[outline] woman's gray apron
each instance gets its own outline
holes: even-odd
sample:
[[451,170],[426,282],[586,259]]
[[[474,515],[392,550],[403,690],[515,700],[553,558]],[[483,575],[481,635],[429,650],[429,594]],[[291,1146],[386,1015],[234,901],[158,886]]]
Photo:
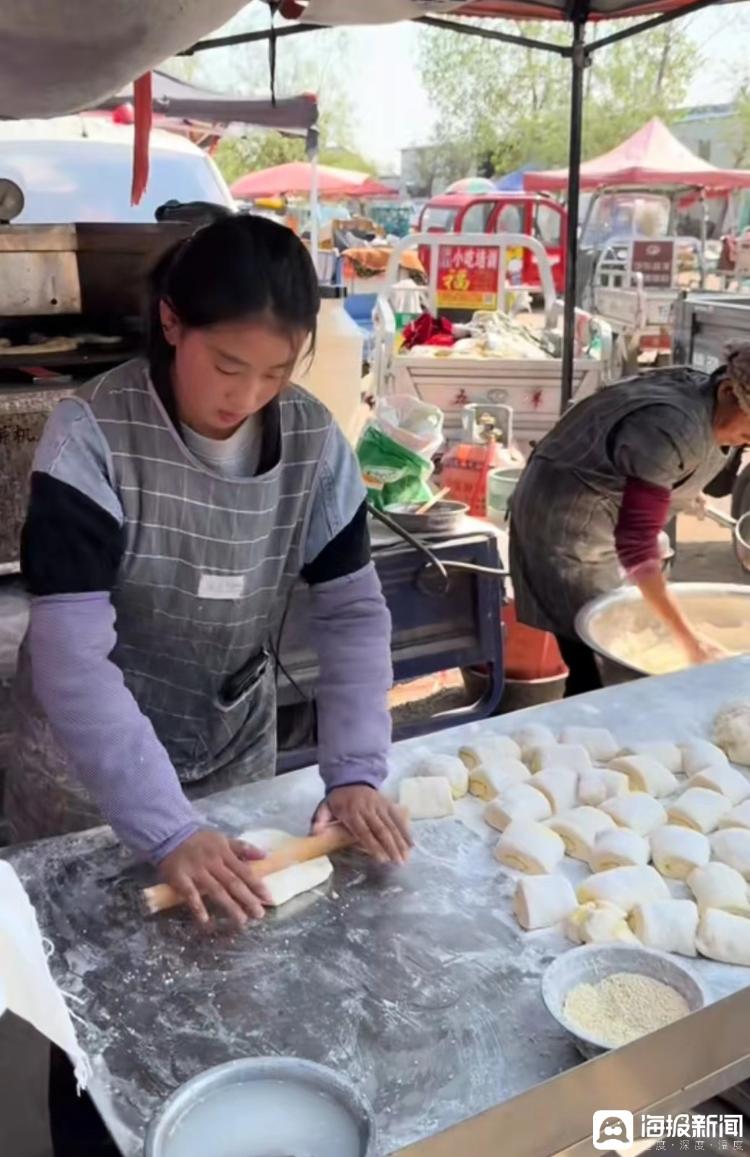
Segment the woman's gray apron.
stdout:
[[574,640],[576,614],[589,600],[620,585],[624,577],[616,556],[614,533],[626,479],[612,462],[618,427],[623,420],[643,410],[643,454],[646,459],[655,442],[649,426],[647,406],[670,406],[670,434],[682,460],[678,477],[660,479],[660,484],[673,488],[672,515],[686,506],[722,468],[726,460],[712,436],[714,381],[698,371],[676,368],[655,371],[617,384],[572,407],[535,450],[512,497],[510,526],[510,562],[517,617],[524,623]]
[[[91,408],[111,450],[114,486],[125,515],[126,546],[112,600],[116,611],[117,644],[111,658],[168,752],[188,795],[193,797],[275,774],[276,750],[275,672],[267,654],[277,635],[287,599],[301,569],[311,500],[332,420],[326,408],[303,390],[289,386],[277,406],[281,454],[275,468],[251,479],[227,479],[211,472],[187,450],[168,418],[150,382],[144,362],[132,362],[85,386],[77,397]],[[81,829],[102,821],[90,796],[78,786],[68,755],[59,747],[33,694],[28,658],[22,647],[15,693],[17,733],[6,789],[6,809],[16,841]]]

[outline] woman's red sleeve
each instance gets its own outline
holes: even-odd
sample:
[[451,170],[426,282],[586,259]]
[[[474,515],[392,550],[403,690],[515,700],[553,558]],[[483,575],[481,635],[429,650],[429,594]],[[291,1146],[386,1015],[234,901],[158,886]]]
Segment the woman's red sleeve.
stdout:
[[629,476],[626,482],[618,519],[615,529],[615,543],[618,560],[626,572],[630,574],[646,566],[658,566],[660,559],[658,536],[668,521],[671,496],[670,490]]

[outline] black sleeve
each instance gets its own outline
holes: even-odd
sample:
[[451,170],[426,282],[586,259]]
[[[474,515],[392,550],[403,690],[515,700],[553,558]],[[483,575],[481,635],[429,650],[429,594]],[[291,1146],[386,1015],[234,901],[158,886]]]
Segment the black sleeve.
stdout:
[[21,534],[21,561],[22,575],[31,594],[37,596],[103,591],[113,589],[124,548],[124,531],[115,518],[76,488],[43,472],[33,472],[31,478],[31,490],[27,516]]
[[304,580],[310,585],[316,585],[349,575],[365,567],[370,560],[370,544],[366,502],[363,502],[348,525],[335,536],[312,562],[303,567],[301,574]]
[[719,472],[704,488],[704,493],[708,496],[714,498],[720,498],[731,494],[741,465],[745,446],[733,448],[727,458],[726,464]]

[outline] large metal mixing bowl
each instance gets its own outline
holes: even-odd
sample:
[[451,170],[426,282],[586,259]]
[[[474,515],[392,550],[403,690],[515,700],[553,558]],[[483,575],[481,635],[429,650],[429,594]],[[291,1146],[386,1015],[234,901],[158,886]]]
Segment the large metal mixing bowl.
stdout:
[[[594,651],[603,681],[607,686],[647,676],[648,672],[641,669],[622,657],[622,639],[651,628],[668,638],[667,629],[645,602],[636,587],[623,587],[590,601],[577,615],[576,628],[579,638]],[[743,627],[750,622],[750,586],[724,583],[672,583],[669,588],[679,602],[688,619],[697,624],[715,623],[725,629],[735,624]]]

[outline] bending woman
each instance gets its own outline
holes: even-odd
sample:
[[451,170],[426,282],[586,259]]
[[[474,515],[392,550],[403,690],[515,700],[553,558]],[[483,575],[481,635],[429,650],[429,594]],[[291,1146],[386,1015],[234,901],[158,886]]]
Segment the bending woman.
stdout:
[[712,376],[684,368],[657,370],[616,384],[573,406],[535,449],[513,495],[510,525],[510,562],[518,620],[555,634],[570,672],[567,695],[594,689],[601,684],[592,651],[576,640],[575,619],[578,612],[590,599],[619,587],[625,577],[636,583],[647,602],[667,625],[693,664],[717,657],[718,651],[696,635],[671,594],[661,570],[658,537],[672,515],[686,508],[727,465],[727,449],[750,443],[750,346],[743,346]]
[[297,361],[314,342],[319,297],[316,274],[303,244],[287,229],[255,216],[234,216],[202,229],[164,256],[152,278],[149,356],[106,373],[60,404],[49,420],[36,455],[22,546],[22,571],[33,599],[16,688],[18,734],[6,787],[6,810],[15,840],[30,840],[108,821],[124,844],[159,865],[162,878],[184,894],[199,921],[208,919],[202,896],[209,896],[239,922],[262,915],[263,888],[252,875],[247,847],[206,825],[190,799],[275,774],[275,672],[267,652],[277,636],[291,588],[301,574],[310,586],[312,630],[319,657],[319,761],[326,792],[315,823],[339,820],[377,859],[401,861],[410,842],[396,809],[379,793],[389,745],[390,619],[370,556],[364,491],[355,457],[324,405],[290,382]]

